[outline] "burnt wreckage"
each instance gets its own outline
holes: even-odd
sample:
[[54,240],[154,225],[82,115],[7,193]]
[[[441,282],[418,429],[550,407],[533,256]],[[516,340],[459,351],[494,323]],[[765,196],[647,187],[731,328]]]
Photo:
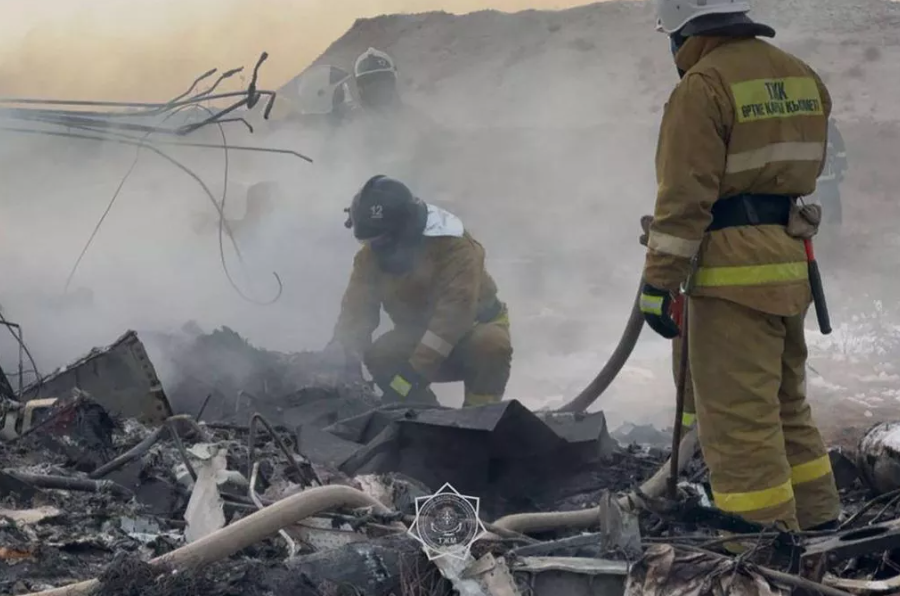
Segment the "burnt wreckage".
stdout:
[[[575,594],[789,594],[793,589],[832,594],[895,592],[900,586],[895,569],[900,528],[895,509],[900,500],[900,432],[894,424],[877,425],[863,438],[856,461],[835,449],[831,455],[848,512],[839,531],[794,535],[750,524],[711,506],[692,432],[681,441],[678,497],[667,498],[666,448],[621,443],[615,437],[665,444],[665,434],[632,427],[610,434],[603,413],[531,412],[515,400],[462,410],[414,405],[381,405],[369,382],[344,383],[322,352],[284,354],[257,349],[228,328],[167,339],[167,353],[183,366],[165,391],[139,336],[131,332],[22,391],[20,400],[4,400],[6,418],[18,420],[0,443],[0,593],[7,594],[351,594],[467,594],[478,595]],[[447,511],[422,523],[422,504],[449,484],[457,501],[471,494],[484,529],[467,550],[429,560],[420,536],[453,525]],[[208,366],[226,356],[253,363],[250,372],[233,373]],[[742,556],[728,555],[735,541],[746,546]],[[23,411],[37,401],[27,422]],[[146,336],[156,345],[165,338]]]
[[[900,589],[900,520],[900,432],[894,424],[877,425],[862,440],[855,460],[836,450],[830,454],[848,511],[839,530],[814,533],[788,533],[752,524],[719,511],[712,504],[693,430],[677,440],[644,427],[610,434],[603,412],[586,413],[626,362],[644,323],[634,307],[620,343],[607,365],[580,395],[557,411],[532,412],[517,401],[459,410],[413,404],[383,405],[367,381],[348,382],[323,353],[283,354],[257,349],[228,328],[182,337],[144,336],[148,344],[163,345],[174,373],[165,389],[141,337],[134,331],[28,386],[13,386],[0,373],[0,593],[32,596],[213,594],[406,596],[457,593],[465,596],[787,594],[893,593]],[[198,78],[185,93],[165,103],[84,102],[18,98],[0,100],[0,118],[29,124],[0,127],[4,132],[117,143],[151,151],[194,178],[219,214],[219,234],[232,238],[219,201],[198,176],[159,147],[178,145],[301,155],[291,151],[178,140],[209,125],[247,121],[237,114],[267,97],[266,117],[275,94],[255,88],[262,55],[245,92],[214,93],[220,83],[241,70],[226,71],[205,91],[194,91],[214,70]],[[2,320],[22,345],[21,361],[28,355],[18,325]],[[200,102],[234,102],[213,113]],[[179,126],[164,126],[177,113],[185,119]]]

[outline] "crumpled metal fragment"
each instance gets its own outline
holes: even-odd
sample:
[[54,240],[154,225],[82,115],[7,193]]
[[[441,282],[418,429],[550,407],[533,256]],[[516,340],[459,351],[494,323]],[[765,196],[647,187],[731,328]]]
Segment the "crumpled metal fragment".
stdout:
[[643,557],[631,567],[626,585],[625,596],[723,596],[734,594],[745,596],[789,596],[790,590],[774,584],[754,571],[752,566],[740,563],[736,560],[708,553],[678,549],[671,545],[660,544],[649,547]]

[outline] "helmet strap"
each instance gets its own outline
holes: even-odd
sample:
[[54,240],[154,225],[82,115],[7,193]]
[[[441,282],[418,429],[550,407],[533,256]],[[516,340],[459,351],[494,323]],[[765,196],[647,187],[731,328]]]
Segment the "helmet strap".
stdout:
[[[681,48],[687,40],[687,37],[683,36],[680,32],[681,31],[670,34],[670,47],[674,59]],[[685,76],[686,72],[676,66],[679,78],[683,78]]]

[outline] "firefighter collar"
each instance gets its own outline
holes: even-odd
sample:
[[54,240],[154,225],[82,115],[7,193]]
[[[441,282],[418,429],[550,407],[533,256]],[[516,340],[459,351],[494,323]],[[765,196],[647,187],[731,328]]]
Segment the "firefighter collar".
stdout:
[[422,235],[430,237],[442,237],[446,236],[457,237],[462,237],[464,233],[464,226],[461,220],[456,216],[451,213],[428,203],[427,208],[427,216],[426,225]]
[[681,46],[675,56],[675,61],[678,68],[686,72],[691,70],[701,59],[722,45],[734,42],[738,40],[737,38],[704,36],[691,36]]

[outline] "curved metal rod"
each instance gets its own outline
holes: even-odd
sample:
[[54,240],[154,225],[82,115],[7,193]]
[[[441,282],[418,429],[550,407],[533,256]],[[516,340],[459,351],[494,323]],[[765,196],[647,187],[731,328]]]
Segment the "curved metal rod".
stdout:
[[[229,122],[241,122],[253,133],[253,127],[243,117],[225,118],[221,117],[246,104],[246,100],[237,103],[218,113],[213,114],[207,119],[198,123],[183,125],[174,129],[130,122],[119,122],[109,119],[104,116],[97,118],[86,117],[82,115],[62,114],[51,111],[27,110],[6,110],[0,111],[0,118],[23,121],[34,122],[50,125],[86,129],[94,129],[98,132],[106,132],[106,129],[131,131],[147,133],[161,133],[177,136],[182,136],[209,124]],[[191,105],[183,105],[174,110],[180,110]],[[205,107],[197,104],[198,109]]]
[[[145,110],[119,114],[115,112],[108,115],[113,116],[144,116],[158,114],[169,109],[201,102],[247,96],[247,90],[240,91],[227,92],[194,98],[182,99],[174,102],[166,103],[131,102],[92,101],[82,100],[56,100],[33,98],[0,98],[0,104],[47,105],[62,105],[108,107],[126,107],[149,108]],[[272,96],[277,92],[265,90],[258,90],[257,95]],[[72,111],[76,114],[81,112]]]
[[309,478],[305,471],[301,468],[291,452],[283,440],[276,432],[272,425],[258,412],[251,416],[249,427],[248,444],[248,461],[250,464],[254,463],[255,445],[257,423],[262,424],[266,429],[284,455],[288,463],[295,471],[300,479],[312,486],[313,482],[321,486],[322,481],[313,474],[313,478]]
[[[198,100],[212,94],[213,91],[220,85],[222,81],[231,77],[243,71],[243,67],[239,67],[225,72],[220,76],[210,88],[194,96],[192,99]],[[181,97],[174,99],[173,102],[178,101]]]
[[[243,293],[233,278],[227,266],[224,250],[223,231],[228,229],[228,235],[240,263],[244,264],[243,257],[239,250],[238,245],[225,219],[224,211],[227,197],[229,166],[229,159],[227,137],[221,124],[217,122],[218,127],[221,135],[224,152],[224,179],[221,203],[219,209],[218,241],[220,261],[226,277],[232,287],[244,300],[254,304],[265,305],[273,303],[280,298],[283,287],[277,273],[273,272],[279,285],[279,290],[276,296],[269,302],[261,302],[251,298]],[[210,109],[203,106],[197,106],[210,113]]]
[[143,440],[129,450],[103,465],[88,474],[88,479],[100,479],[141,456],[148,451],[160,438],[167,427],[159,427]]
[[[138,143],[142,142],[146,145],[218,149],[225,149],[225,145],[210,143],[190,142],[170,140],[157,140],[147,137],[143,142],[142,138],[115,131],[98,130],[87,126],[71,125],[67,127],[94,133],[100,135],[109,135]],[[299,152],[289,149],[235,145],[228,144],[227,149],[236,151],[269,153],[293,156],[313,164],[313,158]],[[43,131],[36,129],[24,129],[12,127],[8,128],[0,127],[0,130],[10,130],[16,132],[30,132],[36,134],[48,134],[59,135],[60,133],[53,131]],[[245,124],[252,131],[252,126],[243,118],[219,120],[219,123],[234,121],[239,121]],[[76,137],[90,140],[105,141],[111,139],[88,137]]]
[[131,102],[98,101],[90,100],[64,100],[33,98],[25,98],[5,97],[0,99],[0,104],[14,104],[33,105],[37,104],[54,105],[96,106],[101,107],[148,107],[152,108],[165,106],[165,103]]
[[195,79],[191,86],[184,92],[169,101],[170,104],[179,100],[189,95],[197,86],[201,81],[216,73],[218,69],[216,68],[212,68]]
[[[69,133],[54,131],[44,131],[0,126],[0,130],[30,134],[76,138],[99,141],[104,141],[129,145],[146,147],[181,170],[195,180],[201,187],[216,210],[220,217],[224,218],[224,212],[208,187],[199,176],[187,167],[158,148],[147,142],[135,141],[112,137],[106,138],[75,133]],[[268,301],[257,301],[244,294],[235,283],[226,268],[226,274],[232,286],[241,297],[247,301],[261,305],[270,305],[277,301],[283,293],[283,284],[277,272],[271,272],[277,284],[276,295]],[[231,235],[227,222],[224,224],[229,232],[229,236],[232,240],[232,245],[239,258],[242,258],[239,248]]]
[[6,117],[11,119],[62,126],[80,125],[103,129],[126,130],[148,133],[161,133],[175,135],[181,135],[180,129],[167,129],[149,125],[126,122],[121,122],[77,116],[68,116],[55,118],[39,114],[16,110],[13,115]]
[[253,109],[261,97],[257,91],[258,72],[261,66],[268,58],[268,53],[263,50],[254,68],[250,82],[247,89],[247,103],[248,109]]
[[114,193],[102,215],[95,225],[90,236],[81,251],[67,277],[63,291],[63,295],[67,293],[71,283],[78,268],[97,234],[116,201],[127,180],[137,165],[140,157],[141,148],[137,147],[132,163],[120,181]]
[[[140,144],[136,150],[133,162],[123,177],[108,204],[106,209],[97,223],[71,270],[64,287],[64,293],[68,291],[71,282],[81,262],[117,199],[122,189],[139,161],[144,144]],[[220,228],[219,249],[223,267],[226,271],[226,276],[230,278],[225,261],[221,235],[223,217],[220,217]],[[223,196],[221,208],[224,214],[224,198],[227,191],[228,167],[228,154],[226,148],[225,155],[225,188],[223,188]],[[164,119],[163,123],[187,108],[183,107],[170,111]],[[147,132],[140,139],[133,139],[139,143],[146,143],[153,132]],[[222,125],[218,123],[219,128],[224,142],[226,139]],[[229,236],[236,247],[236,242],[229,230]],[[91,131],[89,127],[79,127]]]
[[175,130],[174,134],[178,136],[183,136],[188,134],[211,123],[217,122],[222,117],[245,105],[249,105],[249,100],[245,98],[218,112],[211,115],[205,120],[196,123],[184,125]]

